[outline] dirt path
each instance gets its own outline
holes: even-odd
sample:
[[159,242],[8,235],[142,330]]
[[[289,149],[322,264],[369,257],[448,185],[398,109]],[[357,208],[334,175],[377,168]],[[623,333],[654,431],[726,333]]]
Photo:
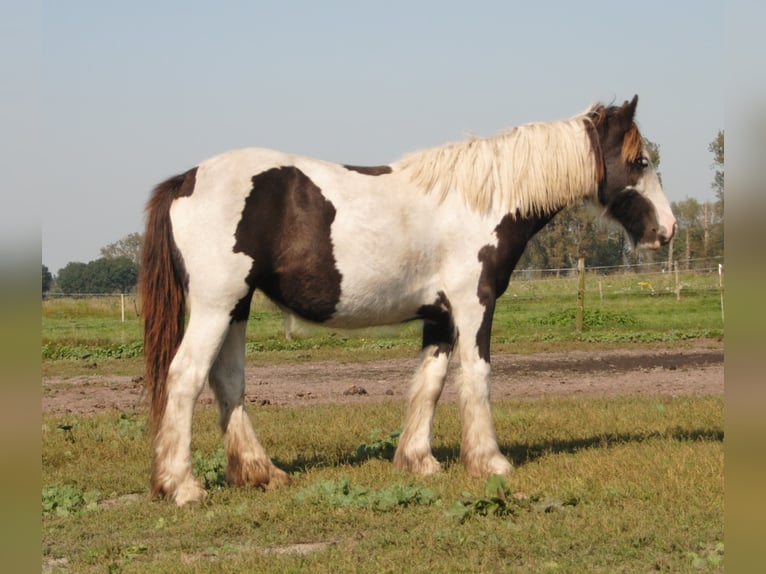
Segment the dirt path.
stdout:
[[[642,349],[622,351],[579,351],[525,355],[493,355],[493,399],[531,399],[549,396],[613,396],[625,394],[660,394],[665,395],[722,394],[724,388],[723,343],[707,343],[693,348],[662,351]],[[342,362],[332,361],[247,367],[246,375],[246,400],[257,405],[301,405],[364,402],[388,399],[404,399],[407,395],[408,383],[417,365],[417,358],[377,360],[366,362]],[[112,409],[129,410],[142,405],[140,377],[90,375],[65,379],[50,377],[43,378],[42,409],[44,413],[57,414],[71,413],[88,414]],[[451,383],[456,365],[454,360],[442,400],[456,400],[456,389]],[[213,404],[212,393],[207,388],[200,399],[203,404]]]

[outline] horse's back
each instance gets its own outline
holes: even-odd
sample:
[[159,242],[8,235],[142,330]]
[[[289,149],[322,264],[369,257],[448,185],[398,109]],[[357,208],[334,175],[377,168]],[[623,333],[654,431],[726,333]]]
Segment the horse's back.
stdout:
[[480,272],[479,247],[493,241],[494,220],[467,208],[457,194],[442,200],[417,188],[395,165],[360,168],[262,148],[243,148],[216,156],[199,164],[194,193],[179,199],[174,207],[174,233],[182,255],[191,254],[187,266],[191,287],[203,293],[217,293],[224,288],[241,299],[257,287],[281,305],[312,321],[350,327],[392,323],[414,318],[423,305],[432,304],[439,292],[458,290]]
[[351,326],[388,323],[412,318],[427,292],[433,291],[436,272],[432,257],[436,249],[432,205],[422,194],[414,193],[388,169],[357,168],[262,148],[247,148],[228,151],[198,164],[194,192],[176,201],[172,209],[174,237],[186,265],[190,290],[212,297],[224,290],[236,307],[256,287],[277,302],[311,321]]

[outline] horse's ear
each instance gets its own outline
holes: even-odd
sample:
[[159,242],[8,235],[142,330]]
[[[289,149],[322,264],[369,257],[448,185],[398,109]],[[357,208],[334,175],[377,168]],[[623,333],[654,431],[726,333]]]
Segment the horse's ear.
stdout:
[[633,99],[629,102],[626,100],[620,108],[617,114],[621,126],[627,130],[633,122],[638,100],[638,95],[634,95]]
[[631,119],[632,119],[635,114],[636,109],[638,101],[638,96],[636,93],[633,98],[627,105],[628,105],[628,109],[630,113]]

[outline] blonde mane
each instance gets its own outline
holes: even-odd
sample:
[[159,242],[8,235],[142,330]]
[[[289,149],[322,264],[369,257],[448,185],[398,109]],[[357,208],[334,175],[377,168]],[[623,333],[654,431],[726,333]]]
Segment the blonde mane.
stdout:
[[522,125],[489,138],[472,138],[466,141],[413,153],[402,158],[394,165],[426,193],[435,194],[441,203],[451,193],[461,193],[469,207],[482,213],[498,208],[521,217],[548,212],[565,207],[596,193],[599,179],[598,168],[600,159],[595,156],[588,129],[592,129],[593,119],[587,114],[596,108],[593,106],[585,113],[563,121]]

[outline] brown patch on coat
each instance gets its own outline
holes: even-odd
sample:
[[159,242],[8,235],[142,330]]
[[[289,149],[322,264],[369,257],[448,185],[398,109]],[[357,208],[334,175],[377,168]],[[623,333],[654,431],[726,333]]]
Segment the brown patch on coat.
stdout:
[[332,318],[341,294],[341,274],[337,268],[331,237],[331,227],[337,212],[332,203],[324,197],[321,190],[308,176],[295,166],[284,166],[270,169],[252,177],[252,188],[235,231],[234,253],[243,253],[254,259],[246,280],[251,290],[231,311],[232,321],[247,320],[253,291],[258,288],[274,301],[305,319],[320,323]]
[[451,354],[457,336],[457,332],[453,320],[451,303],[443,291],[439,291],[433,304],[420,306],[417,311],[417,316],[423,320],[422,349],[434,347],[434,356],[438,356],[443,353]]
[[490,362],[490,340],[493,315],[496,301],[506,290],[512,273],[530,239],[554,217],[557,211],[526,218],[521,218],[517,212],[515,216],[509,214],[503,217],[495,229],[497,240],[497,246],[487,244],[478,251],[477,258],[483,264],[477,288],[477,296],[479,301],[485,308],[481,325],[476,334],[477,349],[481,359]]
[[634,245],[644,242],[648,244],[654,243],[658,237],[658,226],[656,211],[651,202],[635,190],[628,189],[614,196],[608,206],[608,214],[622,225]]
[[377,176],[384,175],[392,173],[392,169],[389,165],[373,166],[365,166],[343,165],[348,170],[360,173],[364,175],[373,176]]

